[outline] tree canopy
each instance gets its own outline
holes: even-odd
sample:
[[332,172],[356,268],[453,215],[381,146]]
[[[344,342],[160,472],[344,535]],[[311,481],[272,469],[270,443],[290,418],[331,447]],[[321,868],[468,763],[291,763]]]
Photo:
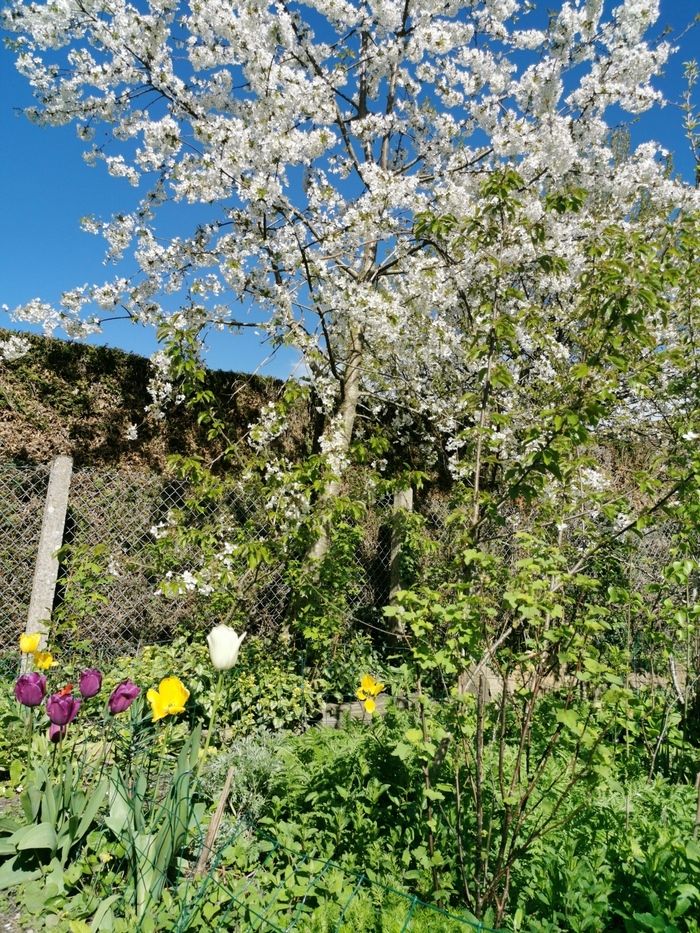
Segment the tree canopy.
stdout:
[[[563,4],[549,16],[518,0],[270,3],[68,1],[44,4],[16,2],[5,11],[4,24],[16,34],[17,65],[36,90],[31,118],[47,124],[74,122],[86,145],[86,158],[137,186],[141,196],[136,210],[83,221],[87,230],[105,236],[114,278],[66,292],[58,309],[36,299],[16,315],[83,335],[117,313],[159,328],[167,350],[155,358],[154,408],[163,407],[179,386],[205,404],[191,373],[206,328],[259,326],[274,343],[292,345],[303,356],[313,406],[320,416],[318,446],[329,477],[319,500],[335,497],[354,442],[380,428],[394,449],[410,435],[423,467],[438,463],[473,489],[475,527],[483,506],[539,495],[547,481],[586,498],[600,481],[569,481],[602,437],[684,447],[695,438],[697,276],[692,276],[697,239],[698,190],[675,176],[665,150],[650,142],[634,147],[610,122],[663,103],[654,83],[672,51],[670,41],[648,38],[659,17],[659,0],[626,0],[610,9],[599,0]],[[198,221],[172,234],[162,216],[170,202],[198,204]],[[250,437],[260,448],[280,431],[285,409],[270,406]]]

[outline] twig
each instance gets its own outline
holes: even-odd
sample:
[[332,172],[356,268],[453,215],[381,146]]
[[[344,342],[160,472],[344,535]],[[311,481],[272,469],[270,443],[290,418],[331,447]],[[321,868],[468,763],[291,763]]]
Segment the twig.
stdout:
[[686,703],[686,698],[680,687],[678,677],[674,656],[672,653],[669,657],[669,666],[672,682],[680,704],[685,707]]

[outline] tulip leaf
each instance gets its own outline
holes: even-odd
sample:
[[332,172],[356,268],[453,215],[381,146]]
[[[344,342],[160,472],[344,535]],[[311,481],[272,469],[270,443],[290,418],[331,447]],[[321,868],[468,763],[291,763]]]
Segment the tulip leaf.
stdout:
[[43,822],[24,827],[16,832],[10,838],[14,843],[18,851],[24,851],[32,849],[49,849],[53,852],[56,848],[58,842],[55,830],[51,823]]
[[10,817],[0,817],[0,833],[12,833],[16,831],[19,827],[14,819]]
[[145,831],[146,827],[144,812],[144,806],[146,798],[147,782],[147,777],[146,772],[140,772],[137,778],[134,786],[132,808],[135,829],[139,832]]
[[16,854],[17,848],[15,844],[11,841],[11,837],[5,837],[2,839],[0,839],[0,857],[3,856]]
[[41,814],[43,822],[47,822],[56,827],[60,803],[57,797],[60,793],[57,788],[55,792],[52,784],[48,783],[45,786],[41,801]]
[[113,894],[101,901],[92,919],[90,926],[91,933],[102,933],[102,931],[112,931],[114,923],[114,916],[112,910],[112,905],[118,901],[122,895],[120,894]]
[[22,796],[21,801],[24,814],[28,822],[34,822],[38,816],[42,799],[42,795],[36,786],[30,785],[26,790]]
[[23,869],[16,866],[18,859],[9,860],[0,865],[0,891],[13,887],[19,884],[30,882],[40,878],[42,873],[41,869]]
[[108,786],[107,780],[103,779],[87,800],[86,805],[84,809],[73,839],[74,843],[80,840],[87,833],[95,818],[97,813],[107,794]]
[[140,833],[136,832],[133,836],[134,851],[136,858],[136,901],[137,917],[142,920],[148,907],[159,899],[165,880],[165,875],[159,872],[156,866],[156,858],[153,852],[156,836],[151,833]]
[[112,774],[110,793],[110,814],[105,820],[106,824],[118,838],[122,837],[133,823],[133,814],[128,797],[127,791],[119,771],[115,768]]

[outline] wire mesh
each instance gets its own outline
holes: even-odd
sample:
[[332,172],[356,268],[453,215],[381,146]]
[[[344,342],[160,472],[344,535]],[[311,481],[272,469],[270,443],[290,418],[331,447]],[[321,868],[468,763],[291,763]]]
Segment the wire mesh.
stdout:
[[[176,629],[195,617],[197,593],[185,589],[179,595],[164,597],[157,587],[163,576],[155,556],[156,537],[172,511],[182,508],[189,493],[186,484],[151,473],[82,469],[73,471],[53,623],[63,632],[62,650],[67,654],[88,647],[91,655],[109,658],[137,652],[144,644],[168,641]],[[49,472],[49,465],[25,466],[0,463],[0,655],[13,651],[26,620]],[[369,632],[386,630],[381,608],[390,601],[392,501],[378,497],[358,479],[350,496],[365,505],[358,545],[349,559],[352,565],[343,599],[348,622],[366,627]],[[262,632],[279,632],[293,612],[283,558],[242,570],[237,585],[241,611]],[[459,524],[448,521],[455,504],[446,493],[434,488],[416,497],[416,513],[435,548],[421,555],[421,572],[428,581],[433,567],[437,575],[443,574],[451,556],[457,556],[460,545]],[[263,491],[252,491],[242,484],[233,484],[220,506],[227,522],[244,530],[246,539],[265,543],[272,532]],[[629,583],[634,588],[655,583],[671,549],[672,527],[659,524],[631,544],[635,559],[629,561]],[[508,564],[518,559],[517,546],[509,524],[484,531],[483,546]],[[196,566],[197,554],[183,556]],[[575,541],[576,528],[566,532]]]
[[44,502],[48,485],[49,470],[47,466],[23,466],[0,462],[0,652],[10,646],[15,647],[19,635],[24,629],[29,606],[37,550],[40,537]]
[[72,478],[64,539],[66,555],[61,568],[55,617],[67,623],[66,648],[89,640],[98,648],[98,654],[112,656],[137,651],[142,645],[168,639],[179,622],[186,618],[190,607],[187,595],[165,601],[157,589],[158,578],[154,575],[152,553],[156,526],[166,518],[170,510],[180,505],[184,492],[184,484],[165,480],[158,475],[84,469],[75,471]]
[[[353,933],[378,929],[393,933],[415,930],[437,933],[455,933],[467,929],[498,933],[492,928],[464,915],[440,907],[371,877],[364,870],[350,870],[326,855],[291,849],[278,839],[246,824],[238,824],[221,843],[205,876],[187,889],[174,930],[183,931],[197,925],[203,913],[216,928],[267,931],[317,930],[329,933]],[[249,861],[240,861],[235,865],[226,856],[243,835],[247,838]]]
[[[61,633],[62,651],[67,655],[88,648],[92,657],[110,658],[136,652],[144,645],[167,641],[181,624],[194,615],[197,593],[188,591],[164,597],[157,586],[163,578],[156,556],[156,539],[172,511],[183,508],[187,494],[187,484],[152,474],[82,468],[72,474],[53,617],[54,629]],[[14,652],[18,638],[26,623],[50,466],[19,466],[4,463],[0,467],[0,654]],[[390,537],[389,503],[368,501],[360,542],[352,559],[352,584],[344,595],[347,614],[374,625],[389,593]],[[237,585],[241,611],[253,620],[258,631],[277,632],[290,613],[290,590],[281,560],[243,571]],[[241,487],[233,487],[221,507],[226,520],[244,528],[247,539],[265,542],[270,533],[264,496]],[[197,554],[183,556],[195,567]]]
[[[137,933],[147,930],[170,929],[178,933],[193,929],[269,931],[317,931],[321,933],[367,933],[380,929],[387,933],[458,933],[464,929],[498,933],[467,915],[436,905],[383,881],[369,868],[350,868],[317,850],[313,842],[289,844],[247,818],[235,818],[213,843],[208,834],[211,811],[202,797],[197,763],[201,732],[189,733],[180,749],[170,747],[172,732],[156,727],[139,712],[124,723],[111,723],[103,739],[88,735],[53,755],[51,764],[42,765],[36,798],[37,815],[41,799],[51,792],[57,802],[52,811],[58,840],[74,839],[65,851],[75,853],[84,845],[100,853],[111,881],[107,888],[99,873],[85,881],[85,903],[90,905],[91,929],[113,929],[116,918],[125,918]],[[87,793],[63,793],[66,786],[73,790],[82,787]]]

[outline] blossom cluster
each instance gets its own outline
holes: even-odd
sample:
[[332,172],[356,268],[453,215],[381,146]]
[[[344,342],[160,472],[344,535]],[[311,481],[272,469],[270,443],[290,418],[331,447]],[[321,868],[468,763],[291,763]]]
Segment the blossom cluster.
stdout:
[[[594,252],[612,227],[652,241],[670,221],[700,208],[700,192],[670,172],[667,150],[648,139],[637,143],[610,125],[665,104],[657,80],[673,51],[671,43],[648,38],[659,18],[659,0],[621,0],[609,8],[599,0],[560,2],[545,26],[526,0],[492,0],[460,7],[427,0],[417,3],[316,0],[297,8],[255,0],[244,5],[202,0],[186,9],[158,0],[90,5],[14,0],[3,13],[3,25],[16,36],[17,64],[38,98],[29,116],[48,125],[75,121],[89,160],[134,187],[138,204],[107,219],[84,218],[84,229],[104,237],[113,278],[67,291],[57,308],[37,298],[14,310],[17,317],[76,335],[90,333],[117,306],[138,323],[190,329],[198,341],[202,328],[255,326],[273,348],[294,347],[325,425],[319,443],[331,476],[343,475],[363,416],[382,422],[398,445],[410,437],[433,459],[444,456],[453,476],[471,480],[475,455],[497,457],[505,470],[526,467],[546,449],[542,414],[574,364],[588,353],[582,291],[596,267]],[[659,426],[670,412],[634,382],[618,389],[606,373],[591,389],[619,400],[606,417],[623,426],[640,418]],[[689,330],[657,309],[642,308],[647,340],[667,362],[658,384],[673,385]],[[163,418],[175,391],[166,356],[154,356],[148,415]],[[271,404],[248,435],[258,453],[282,434],[287,413]],[[168,211],[171,203],[188,205],[175,232]],[[158,109],[141,105],[144,92],[158,97]],[[625,272],[631,294],[640,294],[633,272]],[[519,178],[506,192],[498,185],[511,173]],[[693,421],[678,401],[672,415]],[[288,496],[290,516],[305,505]],[[273,487],[271,508],[286,510]],[[488,406],[483,406],[485,373],[489,374]],[[435,218],[435,227],[421,228],[420,217]]]

